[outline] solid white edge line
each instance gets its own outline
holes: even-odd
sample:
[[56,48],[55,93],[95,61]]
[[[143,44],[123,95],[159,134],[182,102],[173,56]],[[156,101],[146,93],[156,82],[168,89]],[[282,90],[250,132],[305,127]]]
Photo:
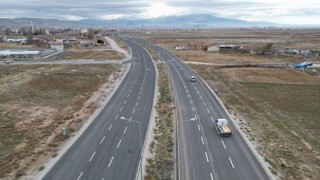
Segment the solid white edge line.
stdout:
[[123,133],[124,135],[126,133],[127,127],[126,127]]
[[209,162],[209,159],[206,151],[205,154],[207,162]]
[[222,139],[221,141],[223,145],[224,149],[226,149],[226,147]]
[[79,180],[83,174],[83,170],[78,177],[77,180]]
[[204,144],[204,141],[202,136],[201,135],[202,144]]
[[112,128],[113,124],[111,124],[108,130],[110,130]]
[[120,140],[117,146],[117,150],[118,149],[120,145],[122,140]]
[[114,158],[114,157],[113,155],[109,163],[108,167],[110,167],[112,162]]
[[211,172],[210,174],[211,180],[213,180],[213,176]]
[[94,152],[89,160],[90,163],[91,161],[94,156],[96,152]]
[[104,142],[105,136],[103,136],[102,140],[101,138],[100,144],[102,144],[103,140]]
[[233,169],[234,167],[234,166],[230,157],[229,156],[229,160],[232,166]]

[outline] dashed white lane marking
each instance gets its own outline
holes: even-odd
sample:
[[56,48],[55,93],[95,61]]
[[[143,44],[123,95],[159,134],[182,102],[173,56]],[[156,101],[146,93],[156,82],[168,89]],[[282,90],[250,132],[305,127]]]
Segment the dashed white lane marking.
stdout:
[[115,118],[115,121],[118,117],[118,114]]
[[226,149],[226,147],[222,139],[221,141],[223,145],[224,149]]
[[91,161],[94,156],[96,152],[94,152],[89,160],[90,163]]
[[111,124],[108,130],[110,131],[111,127],[112,129],[113,124]]
[[206,151],[205,154],[207,162],[209,162],[209,159]]
[[191,105],[192,104],[192,100],[190,100]]
[[203,100],[203,104],[206,105],[206,104]]
[[214,120],[212,116],[210,117],[213,122]]
[[201,95],[200,97],[202,99],[203,99]]
[[199,91],[196,92],[199,94]]
[[135,108],[134,108],[132,113],[136,112],[135,111]]
[[207,107],[207,112],[210,113],[209,109]]
[[130,95],[128,93],[127,97],[128,99]]
[[100,144],[102,144],[103,140],[104,142],[105,137],[105,136],[101,139]]
[[204,140],[202,136],[201,135],[202,144],[204,144]]
[[194,84],[195,89],[197,89],[197,88]]
[[200,125],[198,123],[198,128],[200,132]]
[[142,92],[140,90],[140,96]]
[[210,174],[211,180],[213,180],[213,176],[211,172]]
[[124,104],[126,104],[126,100],[125,99]]
[[124,135],[126,133],[127,127],[126,127],[123,133]]
[[139,105],[138,104],[138,102],[136,102],[135,106]]
[[193,111],[195,111],[195,109],[196,108],[192,107]]
[[77,180],[81,180],[80,179],[83,174],[83,172],[81,172],[77,179]]
[[189,99],[190,97],[190,95],[188,94]]
[[140,98],[140,96],[138,96],[138,101]]
[[133,91],[131,90],[128,92],[131,93]]
[[117,146],[117,150],[118,149],[121,143],[121,140],[120,140]]
[[108,167],[110,167],[112,162],[114,158],[114,157],[113,155],[109,163]]
[[234,167],[233,162],[232,161],[230,157],[229,156],[229,160],[232,166],[233,169]]
[[120,111],[122,111],[123,107],[121,107]]

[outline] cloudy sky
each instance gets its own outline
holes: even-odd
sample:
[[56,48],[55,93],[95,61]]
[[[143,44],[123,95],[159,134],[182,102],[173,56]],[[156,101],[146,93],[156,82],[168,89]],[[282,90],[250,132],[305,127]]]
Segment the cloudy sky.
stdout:
[[175,15],[200,14],[211,14],[219,17],[234,18],[251,21],[266,21],[283,24],[320,24],[320,0],[301,0],[297,1],[289,0],[55,0],[51,1],[45,0],[0,0],[0,18],[36,17],[39,18],[51,18],[67,20],[96,19],[105,20],[109,19],[152,18]]

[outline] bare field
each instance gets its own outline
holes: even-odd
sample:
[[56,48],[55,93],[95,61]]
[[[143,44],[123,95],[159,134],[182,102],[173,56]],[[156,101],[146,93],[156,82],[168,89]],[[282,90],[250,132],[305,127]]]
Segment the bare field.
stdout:
[[99,60],[112,59],[116,59],[121,60],[124,58],[122,54],[116,51],[110,50],[80,50],[76,51],[72,51],[67,55],[62,58],[71,60],[76,59],[94,59]]
[[[149,35],[143,35],[142,38],[149,42],[162,47],[166,49],[184,61],[208,62],[213,63],[276,63],[278,62],[293,63],[304,61],[302,57],[269,56],[256,55],[252,55],[248,53],[244,54],[233,52],[209,52],[201,50],[175,50],[176,45],[200,44],[204,43],[209,45],[213,44],[222,45],[235,45],[241,47],[241,46],[254,49],[262,46],[268,43],[273,43],[272,48],[276,50],[287,48],[294,48],[303,50],[307,49],[320,51],[320,37],[317,29],[311,30],[264,30],[220,30],[196,31],[192,32],[188,31],[166,32],[160,32],[156,31]],[[319,56],[310,60],[316,61],[319,60]]]
[[268,163],[272,166],[271,172],[278,175],[282,179],[320,179],[320,150],[319,135],[320,124],[319,120],[320,114],[320,77],[303,72],[291,69],[279,68],[274,69],[270,68],[234,68],[216,69],[215,66],[195,65],[190,65],[211,87],[219,89],[219,95],[229,111],[236,117],[236,120],[240,127],[248,136],[250,141],[252,141]]
[[20,45],[16,43],[8,43],[0,42],[0,48],[5,49],[19,48],[23,49],[28,48],[33,48],[33,45]]
[[[96,99],[91,99],[92,94],[98,90],[104,83],[112,83],[120,75],[121,71],[120,66],[106,65],[88,65],[84,66],[80,65],[68,66],[44,66],[36,65],[20,66],[0,66],[0,170],[0,178],[6,178],[11,173],[10,179],[18,178],[24,175],[28,169],[35,168],[48,156],[55,156],[60,142],[73,135],[73,132],[77,131],[96,108],[104,95],[102,94]],[[66,137],[61,134],[61,127],[66,127],[67,131]]]

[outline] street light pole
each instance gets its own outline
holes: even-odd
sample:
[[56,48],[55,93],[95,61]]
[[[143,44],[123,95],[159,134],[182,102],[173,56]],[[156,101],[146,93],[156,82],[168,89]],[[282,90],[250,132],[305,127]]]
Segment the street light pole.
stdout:
[[126,120],[130,122],[128,123],[132,122],[140,124],[139,125],[139,133],[140,139],[139,137],[140,149],[140,162],[141,160],[140,165],[140,172],[141,180],[143,180],[142,169],[142,141],[141,126],[141,122],[130,119],[128,119],[124,117],[120,117],[121,120]]

